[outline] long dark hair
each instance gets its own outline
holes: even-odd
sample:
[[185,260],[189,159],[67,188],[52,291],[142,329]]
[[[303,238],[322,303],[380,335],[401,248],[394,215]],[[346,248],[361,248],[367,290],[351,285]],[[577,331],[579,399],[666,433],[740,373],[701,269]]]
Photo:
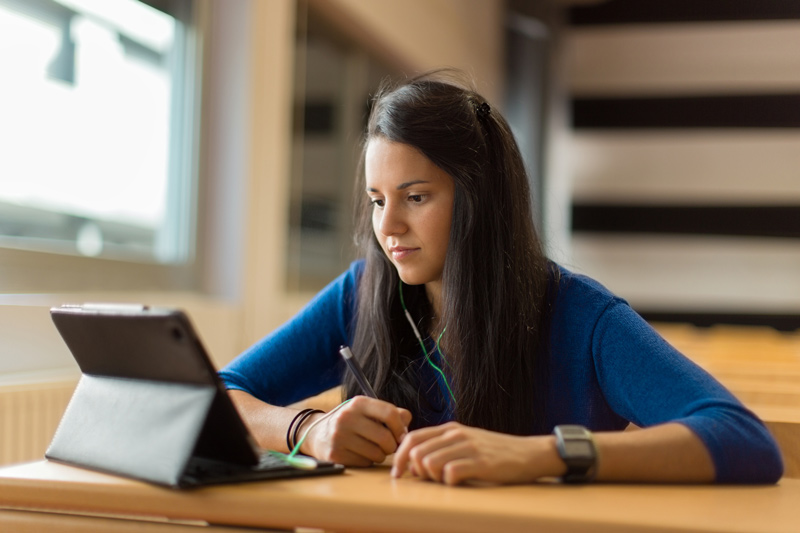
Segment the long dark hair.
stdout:
[[[446,325],[440,348],[448,362],[446,370],[456,401],[455,418],[464,424],[514,434],[537,433],[542,416],[544,393],[542,349],[546,347],[547,325],[546,295],[550,268],[533,224],[528,181],[521,155],[509,127],[503,117],[453,71],[440,70],[421,75],[397,86],[384,85],[374,97],[364,141],[357,190],[356,242],[367,261],[359,284],[354,350],[381,398],[419,414],[424,396],[415,367],[421,348],[404,316],[398,290],[399,277],[373,233],[370,204],[364,190],[363,153],[371,139],[380,138],[413,146],[454,179],[455,193],[451,229],[442,280],[442,324]],[[432,336],[429,303],[422,286],[403,286],[405,304],[424,332]],[[361,393],[350,376],[345,379],[345,396]]]

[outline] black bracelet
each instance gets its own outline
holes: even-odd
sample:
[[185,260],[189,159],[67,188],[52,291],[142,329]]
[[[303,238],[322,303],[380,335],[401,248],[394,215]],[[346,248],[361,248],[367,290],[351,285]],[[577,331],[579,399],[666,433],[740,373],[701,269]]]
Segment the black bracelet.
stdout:
[[295,424],[295,423],[299,418],[313,410],[314,409],[303,409],[296,414],[292,420],[287,430],[286,439],[287,446],[289,451],[292,451],[293,447],[291,439],[292,433],[292,428]]
[[292,440],[293,447],[289,450],[293,450],[297,444],[298,440],[298,434],[301,427],[305,422],[309,418],[316,413],[323,413],[324,411],[317,409],[309,409],[298,421],[294,428]]

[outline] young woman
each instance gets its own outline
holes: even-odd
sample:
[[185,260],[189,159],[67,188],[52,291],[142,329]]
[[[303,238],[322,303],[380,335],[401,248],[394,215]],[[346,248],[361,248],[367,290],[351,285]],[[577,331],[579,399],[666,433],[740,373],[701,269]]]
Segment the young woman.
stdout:
[[[301,440],[300,451],[315,458],[364,467],[395,453],[392,475],[411,474],[450,484],[476,480],[504,483],[532,482],[543,477],[561,476],[568,481],[738,482],[773,483],[783,474],[779,449],[761,422],[716,381],[666,343],[628,304],[594,281],[548,262],[533,226],[527,177],[516,143],[505,120],[482,97],[446,72],[433,72],[381,91],[374,99],[364,143],[356,240],[364,256],[320,293],[296,317],[246,351],[220,373],[234,401],[262,447],[286,452]],[[348,402],[331,414],[279,408],[343,383]],[[339,358],[339,345],[350,345],[380,399],[366,398]],[[643,429],[621,432],[630,422]]]

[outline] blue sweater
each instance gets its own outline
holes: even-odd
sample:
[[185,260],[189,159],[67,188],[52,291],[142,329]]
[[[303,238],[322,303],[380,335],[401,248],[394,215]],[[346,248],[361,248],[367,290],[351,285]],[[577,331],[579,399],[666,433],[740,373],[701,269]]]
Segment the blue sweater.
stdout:
[[[558,424],[580,424],[594,431],[622,430],[631,422],[642,427],[668,422],[678,422],[690,428],[704,443],[713,459],[717,483],[774,483],[782,476],[783,467],[779,449],[761,421],[711,376],[673,348],[622,300],[595,281],[562,268],[559,289],[554,296],[549,348],[549,391],[545,427],[551,429]],[[220,375],[227,388],[242,390],[270,404],[287,405],[341,384],[344,368],[338,355],[338,346],[352,343],[357,283],[364,263],[356,260],[349,269],[326,287],[295,317],[244,352],[221,371]],[[413,413],[427,424],[441,423],[450,417],[448,408],[441,413]],[[420,379],[436,380],[432,370],[422,364],[419,368],[432,374]],[[434,405],[442,401],[439,395],[430,399]]]

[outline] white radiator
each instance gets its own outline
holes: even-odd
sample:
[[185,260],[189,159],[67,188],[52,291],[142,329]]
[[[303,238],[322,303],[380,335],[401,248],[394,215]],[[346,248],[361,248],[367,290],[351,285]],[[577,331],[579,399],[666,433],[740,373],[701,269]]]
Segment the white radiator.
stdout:
[[53,382],[19,385],[0,386],[0,465],[42,459],[76,385],[75,380]]

